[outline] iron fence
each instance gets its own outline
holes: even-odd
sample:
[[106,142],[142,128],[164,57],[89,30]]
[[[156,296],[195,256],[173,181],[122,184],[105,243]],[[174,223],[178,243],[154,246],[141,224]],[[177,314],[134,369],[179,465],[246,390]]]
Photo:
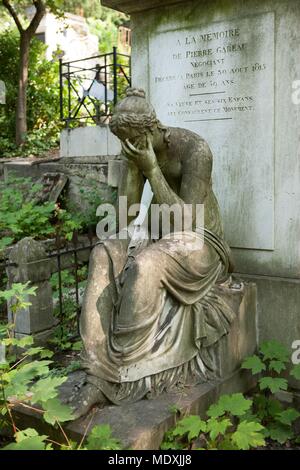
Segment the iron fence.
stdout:
[[66,248],[61,249],[61,243],[59,237],[56,238],[55,249],[53,252],[49,253],[48,258],[50,262],[54,260],[51,271],[58,274],[58,318],[62,325],[65,318],[66,320],[66,311],[65,306],[66,300],[64,294],[64,283],[62,274],[67,270],[74,275],[74,284],[71,288],[75,294],[76,325],[74,329],[73,337],[79,336],[79,325],[81,309],[80,293],[80,281],[79,270],[84,263],[88,268],[88,263],[91,251],[99,242],[95,241],[91,232],[88,233],[88,243],[80,247],[77,232],[75,231],[70,245]]
[[[38,261],[47,263],[50,267],[51,274],[52,294],[53,309],[57,322],[57,326],[63,328],[66,322],[71,333],[69,339],[73,339],[79,336],[79,322],[84,289],[82,285],[87,279],[89,257],[92,250],[100,241],[94,237],[92,232],[88,233],[83,242],[75,231],[71,242],[66,246],[64,240],[57,237],[53,243],[52,247],[47,253],[47,258]],[[1,285],[0,290],[5,290],[8,284],[8,269],[18,269],[20,266],[16,263],[10,262],[7,257],[0,261],[0,283]],[[0,318],[2,322],[8,319],[8,307],[5,303],[0,304]],[[70,295],[72,299],[72,308],[74,312],[74,321],[70,322],[70,318],[66,305],[70,299]],[[79,273],[83,266],[86,268],[85,276]],[[67,284],[65,277],[66,271],[69,277]],[[56,275],[56,280],[53,279],[53,275]],[[33,287],[36,284],[32,282]]]
[[118,53],[116,46],[111,53],[104,54],[68,62],[64,62],[60,59],[60,118],[69,127],[71,123],[75,125],[82,121],[91,121],[97,124],[105,122],[112,113],[114,107],[119,99],[125,95],[126,88],[131,85],[131,59],[129,55]]

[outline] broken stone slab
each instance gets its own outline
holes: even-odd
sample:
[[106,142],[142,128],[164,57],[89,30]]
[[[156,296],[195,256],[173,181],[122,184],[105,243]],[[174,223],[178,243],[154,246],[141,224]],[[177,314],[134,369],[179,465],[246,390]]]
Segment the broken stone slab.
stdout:
[[56,203],[64,188],[68,180],[67,176],[61,173],[45,173],[42,177],[38,179],[37,184],[42,187],[32,196],[27,200],[33,200],[41,204],[47,202],[54,202]]

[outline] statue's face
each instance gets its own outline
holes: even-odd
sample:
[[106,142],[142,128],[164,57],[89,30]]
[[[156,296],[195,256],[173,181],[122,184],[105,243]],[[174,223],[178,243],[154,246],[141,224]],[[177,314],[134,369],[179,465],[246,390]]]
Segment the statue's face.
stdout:
[[134,146],[138,146],[140,148],[147,145],[147,135],[150,135],[152,141],[152,134],[149,129],[145,128],[141,121],[141,126],[130,126],[130,122],[125,124],[120,115],[120,119],[118,119],[118,114],[115,118],[115,122],[112,128],[113,133],[123,142],[129,140]]
[[115,130],[115,134],[121,141],[125,142],[127,139],[133,144],[141,139],[146,136],[146,131],[142,131],[136,128],[133,128],[129,126],[127,127],[119,127]]

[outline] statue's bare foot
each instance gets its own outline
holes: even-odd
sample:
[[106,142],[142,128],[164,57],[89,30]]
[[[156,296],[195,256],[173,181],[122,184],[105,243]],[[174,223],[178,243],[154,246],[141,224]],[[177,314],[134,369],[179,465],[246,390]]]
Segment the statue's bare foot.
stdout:
[[87,375],[84,371],[79,371],[69,375],[68,379],[60,388],[60,400],[71,407],[74,420],[88,413],[91,408],[95,405],[104,406],[108,401],[97,386],[87,380]]

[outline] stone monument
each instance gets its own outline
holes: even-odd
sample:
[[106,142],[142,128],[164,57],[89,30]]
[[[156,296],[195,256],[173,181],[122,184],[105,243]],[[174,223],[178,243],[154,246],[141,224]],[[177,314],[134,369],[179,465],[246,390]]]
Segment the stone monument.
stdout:
[[[237,368],[246,353],[252,353],[255,347],[255,325],[248,332],[245,324],[239,338],[223,343],[233,327],[247,315],[255,320],[255,301],[247,311],[245,297],[251,297],[251,288],[231,279],[233,267],[230,250],[224,238],[219,206],[212,187],[212,154],[206,141],[197,134],[187,129],[166,126],[159,121],[151,104],[146,100],[144,90],[128,88],[127,95],[117,106],[110,125],[112,132],[121,140],[123,167],[118,196],[127,196],[129,205],[141,203],[139,216],[120,230],[119,234],[102,240],[92,251],[89,268],[89,276],[81,316],[81,334],[84,346],[83,360],[85,373],[68,398],[76,416],[84,415],[95,404],[116,404],[131,403],[146,397],[155,397],[163,392],[194,384],[220,379]],[[159,204],[163,209],[176,207],[182,209],[180,223],[186,208],[190,211],[190,226],[182,225],[180,231],[173,216],[166,234],[161,219],[153,232],[152,209]],[[197,206],[204,207],[204,221],[197,218]],[[245,345],[239,349],[240,338]]]
[[104,5],[130,14],[132,33],[132,85],[144,88],[161,121],[173,126],[184,127],[205,137],[214,155],[213,180],[223,219],[225,237],[234,255],[235,270],[242,278],[256,282],[258,297],[258,342],[275,339],[285,344],[293,354],[300,342],[300,275],[299,212],[300,190],[299,139],[300,115],[299,111],[300,55],[300,1],[294,0],[100,0]]

